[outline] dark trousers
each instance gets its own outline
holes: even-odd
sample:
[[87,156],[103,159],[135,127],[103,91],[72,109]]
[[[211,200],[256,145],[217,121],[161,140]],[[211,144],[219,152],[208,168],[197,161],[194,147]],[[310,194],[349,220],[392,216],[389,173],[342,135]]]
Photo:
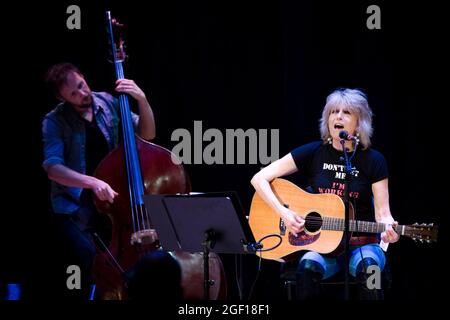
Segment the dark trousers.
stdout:
[[[55,228],[57,245],[60,250],[61,255],[56,258],[57,262],[57,287],[58,297],[64,298],[86,300],[90,298],[93,283],[92,274],[93,263],[97,250],[93,235],[93,231],[97,233],[107,242],[108,234],[108,229],[105,217],[98,214],[92,205],[86,204],[72,214],[53,214],[53,221]],[[70,272],[69,266],[79,266],[81,287],[80,289],[70,287],[67,282],[74,283],[73,278],[69,278],[74,274],[73,268]]]

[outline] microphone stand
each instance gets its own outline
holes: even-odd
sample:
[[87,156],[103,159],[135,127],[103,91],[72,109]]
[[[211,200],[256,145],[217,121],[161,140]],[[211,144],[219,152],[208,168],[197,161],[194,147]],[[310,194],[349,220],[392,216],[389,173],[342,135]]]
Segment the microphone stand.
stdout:
[[205,239],[203,243],[202,241],[203,249],[203,259],[204,279],[203,283],[204,295],[204,300],[209,301],[210,299],[210,287],[214,284],[214,280],[210,280],[209,275],[209,256],[210,250],[214,248],[216,241],[216,235],[214,231],[215,230],[207,230],[205,233]]
[[343,199],[345,206],[344,236],[344,241],[345,273],[345,300],[349,300],[349,242],[350,238],[349,219],[349,206],[350,208],[349,199],[349,186],[351,179],[355,174],[356,170],[351,164],[351,159],[355,153],[358,146],[358,140],[356,140],[353,154],[351,158],[348,157],[347,151],[345,147],[345,140],[341,138],[340,141],[343,150],[345,162],[345,168],[344,191],[344,195]]

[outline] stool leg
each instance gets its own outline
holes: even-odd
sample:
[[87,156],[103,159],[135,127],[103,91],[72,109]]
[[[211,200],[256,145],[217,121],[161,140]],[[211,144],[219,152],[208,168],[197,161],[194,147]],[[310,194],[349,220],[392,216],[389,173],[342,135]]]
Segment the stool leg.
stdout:
[[308,269],[304,269],[301,273],[297,273],[297,280],[296,293],[297,299],[302,300],[312,300],[320,298],[320,280],[322,279],[322,275],[320,272],[316,272]]
[[323,278],[324,270],[320,263],[314,260],[308,259],[302,259],[299,264],[297,270],[296,276],[297,280],[297,284],[296,289],[297,299],[302,300],[310,300],[319,298],[320,294],[320,280]]
[[292,301],[293,300],[292,291],[293,282],[289,280],[287,280],[286,279],[285,284],[287,299],[288,301]]

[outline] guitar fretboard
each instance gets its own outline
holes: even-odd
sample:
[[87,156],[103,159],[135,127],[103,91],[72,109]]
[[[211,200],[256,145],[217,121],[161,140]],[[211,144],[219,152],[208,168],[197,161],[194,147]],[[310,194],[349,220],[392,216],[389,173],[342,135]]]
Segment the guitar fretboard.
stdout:
[[[349,230],[353,232],[381,233],[385,231],[387,225],[383,223],[371,222],[367,221],[349,220]],[[327,230],[332,230],[343,231],[345,227],[345,219],[327,217],[323,217],[322,229]]]

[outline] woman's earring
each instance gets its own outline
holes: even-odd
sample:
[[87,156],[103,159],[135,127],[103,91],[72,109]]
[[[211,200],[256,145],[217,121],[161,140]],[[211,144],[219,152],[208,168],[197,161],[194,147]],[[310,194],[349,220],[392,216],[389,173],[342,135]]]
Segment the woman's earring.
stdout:
[[356,132],[356,144],[359,144],[360,142],[360,133],[358,132]]
[[328,144],[332,144],[332,139],[333,138],[329,137],[327,139]]

